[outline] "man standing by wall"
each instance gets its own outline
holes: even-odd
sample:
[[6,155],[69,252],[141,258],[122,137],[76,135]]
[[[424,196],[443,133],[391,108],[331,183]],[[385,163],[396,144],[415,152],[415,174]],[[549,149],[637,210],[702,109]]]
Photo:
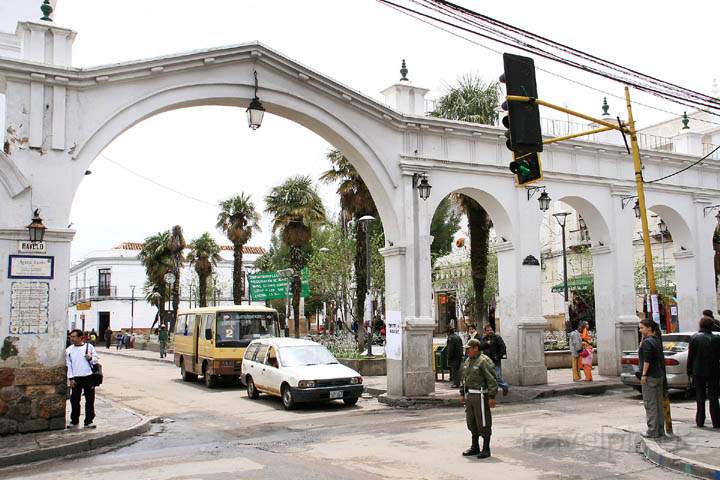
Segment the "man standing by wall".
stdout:
[[83,332],[78,329],[73,329],[70,334],[71,345],[66,350],[66,360],[68,384],[71,389],[71,422],[68,428],[78,427],[80,414],[80,403],[81,395],[85,395],[85,417],[84,422],[85,428],[95,428],[93,422],[95,415],[94,409],[95,391],[92,366],[98,363],[98,355],[93,345],[83,342]]
[[639,364],[641,371],[641,382],[642,394],[646,415],[648,430],[643,436],[649,438],[663,437],[665,433],[663,407],[664,359],[663,349],[659,325],[650,319],[644,319],[640,322],[639,329],[643,339],[638,350]]
[[462,340],[460,338],[455,332],[453,327],[448,327],[447,331],[446,356],[450,373],[450,380],[453,388],[458,388],[460,385],[460,378],[459,373],[462,362],[463,350]]
[[704,427],[706,417],[705,412],[705,405],[706,395],[709,402],[710,415],[713,428],[720,428],[720,402],[718,398],[720,385],[720,336],[712,334],[713,319],[704,315],[699,322],[699,332],[693,336],[689,345],[687,371],[695,386],[697,408],[696,415],[696,425],[700,428]]
[[489,324],[484,326],[484,336],[481,342],[487,345],[487,356],[493,361],[497,380],[499,385],[503,392],[503,396],[507,395],[510,387],[503,377],[501,365],[502,358],[506,356],[506,346],[501,336],[495,334],[493,329]]
[[[490,457],[490,439],[492,432],[492,417],[490,409],[495,407],[495,397],[498,388],[492,361],[485,355],[481,353],[481,343],[476,339],[471,339],[468,343],[468,357],[465,361],[462,372],[463,384],[460,391],[460,403],[465,406],[467,427],[471,432],[472,443],[470,448],[463,452],[463,456],[476,455],[481,459]],[[479,436],[483,436],[483,447],[481,452],[479,448]]]

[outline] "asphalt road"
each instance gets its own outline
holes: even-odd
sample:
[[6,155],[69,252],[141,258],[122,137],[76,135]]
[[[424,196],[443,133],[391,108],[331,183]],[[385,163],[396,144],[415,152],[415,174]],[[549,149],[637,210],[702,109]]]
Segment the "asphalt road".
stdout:
[[[401,410],[385,407],[373,399],[363,399],[354,407],[345,407],[341,402],[303,407],[291,412],[284,411],[278,399],[262,396],[258,401],[249,400],[241,387],[226,387],[209,391],[202,385],[181,382],[178,369],[170,365],[125,358],[107,356],[103,358],[105,382],[98,394],[144,413],[162,417],[164,421],[139,439],[113,448],[0,472],[0,478],[46,479],[71,478],[114,480],[143,479],[355,479],[473,479],[481,477],[508,479],[583,479],[619,478],[663,480],[682,476],[651,465],[637,451],[638,434],[643,428],[644,412],[639,395],[627,390],[593,397],[575,396],[521,404],[499,406],[494,412],[493,458],[486,460],[462,457],[459,453],[470,443],[462,409]],[[676,399],[674,417],[692,422],[692,403]],[[682,434],[683,422],[675,426]]]

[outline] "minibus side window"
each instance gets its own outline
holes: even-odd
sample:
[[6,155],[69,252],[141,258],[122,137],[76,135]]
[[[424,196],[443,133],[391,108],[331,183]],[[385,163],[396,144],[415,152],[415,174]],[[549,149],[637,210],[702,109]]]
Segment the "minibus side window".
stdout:
[[182,335],[185,329],[186,321],[186,315],[178,315],[176,329],[175,333],[178,334]]

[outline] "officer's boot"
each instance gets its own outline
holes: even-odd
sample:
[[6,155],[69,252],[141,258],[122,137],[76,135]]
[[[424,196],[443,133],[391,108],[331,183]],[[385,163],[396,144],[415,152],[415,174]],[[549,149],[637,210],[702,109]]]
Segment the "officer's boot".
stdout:
[[481,452],[477,455],[477,458],[482,459],[487,458],[491,456],[490,447],[490,435],[488,435],[483,437],[483,448]]
[[470,448],[466,450],[461,454],[464,456],[469,456],[476,455],[480,452],[479,445],[479,436],[477,435],[472,435],[472,443]]

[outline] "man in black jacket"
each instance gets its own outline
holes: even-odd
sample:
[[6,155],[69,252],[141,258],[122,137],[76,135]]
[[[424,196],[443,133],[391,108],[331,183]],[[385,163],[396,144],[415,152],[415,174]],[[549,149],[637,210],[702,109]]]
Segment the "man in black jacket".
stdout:
[[709,401],[710,417],[714,428],[720,428],[720,403],[719,399],[720,381],[720,336],[712,333],[713,319],[704,315],[699,322],[700,331],[691,338],[688,355],[687,372],[695,385],[697,406],[696,417],[696,425],[700,428],[704,427],[705,417],[705,404],[706,396]]
[[488,349],[485,354],[492,359],[494,364],[498,385],[503,390],[503,396],[507,395],[509,389],[509,385],[502,376],[501,361],[506,355],[506,346],[502,338],[494,332],[493,328],[489,324],[484,326],[484,336],[480,342],[488,344]]
[[712,320],[712,325],[711,330],[716,332],[720,332],[720,321],[714,317],[713,312],[712,310],[706,309],[707,310],[703,310],[703,316],[708,317]]
[[447,332],[446,356],[448,365],[450,372],[450,379],[453,388],[458,388],[460,384],[460,377],[459,372],[463,357],[463,346],[462,341],[458,335],[455,332],[453,327],[448,327]]

